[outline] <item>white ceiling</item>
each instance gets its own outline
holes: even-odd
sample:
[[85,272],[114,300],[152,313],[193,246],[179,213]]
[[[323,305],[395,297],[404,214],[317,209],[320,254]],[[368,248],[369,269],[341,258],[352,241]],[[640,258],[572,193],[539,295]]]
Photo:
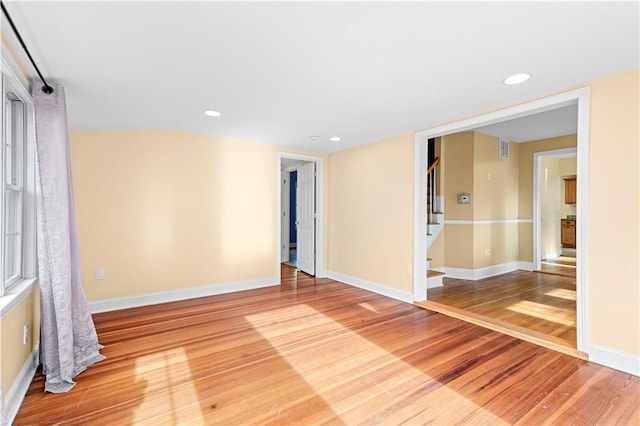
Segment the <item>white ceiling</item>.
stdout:
[[501,138],[505,138],[515,142],[526,142],[559,136],[563,136],[577,133],[578,106],[577,104],[548,111],[490,125],[476,128],[475,130]]
[[[75,129],[179,129],[320,152],[332,152],[421,129],[543,95],[639,66],[639,2],[198,2],[5,2],[7,7],[44,75],[66,87],[70,128]],[[520,86],[503,86],[502,79],[515,72],[530,72],[533,78]],[[207,108],[222,112],[222,117],[210,118],[202,114]],[[342,136],[341,143],[327,142],[332,135]],[[2,33],[11,34],[3,19]]]

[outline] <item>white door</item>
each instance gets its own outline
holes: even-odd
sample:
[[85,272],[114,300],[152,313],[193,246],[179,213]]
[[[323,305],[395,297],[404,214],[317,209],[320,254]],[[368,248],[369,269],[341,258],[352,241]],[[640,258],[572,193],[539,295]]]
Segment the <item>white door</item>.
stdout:
[[315,275],[315,163],[312,162],[297,169],[296,204],[297,246],[297,268],[306,273],[311,275]]
[[281,257],[280,262],[288,262],[290,254],[289,249],[290,249],[289,242],[290,238],[289,234],[290,222],[289,214],[290,198],[290,172],[285,171],[281,171],[281,245]]

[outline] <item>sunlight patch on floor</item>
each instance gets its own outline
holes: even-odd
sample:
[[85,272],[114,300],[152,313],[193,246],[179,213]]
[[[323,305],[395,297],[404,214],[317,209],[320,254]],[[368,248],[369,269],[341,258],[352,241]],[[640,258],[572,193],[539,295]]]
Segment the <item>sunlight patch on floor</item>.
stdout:
[[[188,359],[182,347],[137,358],[135,370],[136,379],[148,382],[144,392],[145,397],[141,404],[135,410],[133,423],[149,421],[149,413],[156,413],[161,416],[169,411],[167,407],[170,407],[171,419],[163,419],[173,424],[179,424],[187,422],[206,423],[200,409],[198,393],[192,381],[185,379],[185,370],[190,370]],[[145,418],[137,418],[138,413],[145,413]]]
[[[348,424],[364,420],[349,417],[351,408],[363,404],[370,405],[370,414],[375,418],[375,413],[384,413],[386,402],[392,403],[405,388],[403,384],[410,382],[426,383],[435,380],[426,374],[403,361],[388,351],[307,305],[299,305],[293,308],[289,307],[251,315],[245,317],[316,394],[304,398],[312,398],[316,395],[323,399],[335,416],[329,423],[343,422]],[[412,403],[394,413],[394,419],[380,418],[382,422],[407,420],[427,409],[431,418],[445,417],[452,407],[464,407],[470,412],[478,412],[499,422],[499,418],[445,385],[437,388],[420,400],[419,404]],[[256,422],[277,421],[280,415],[293,408],[299,395],[294,395],[275,401],[271,417],[259,418]],[[310,329],[313,329],[314,340],[321,340],[310,351],[299,351],[294,343],[301,339],[309,339]],[[367,387],[369,398],[363,402],[361,392],[347,392],[346,389]],[[375,307],[367,303],[358,305],[372,312],[377,312]],[[431,405],[433,400],[450,402],[437,407]],[[285,323],[277,318],[299,318]],[[286,395],[286,387],[293,384],[283,383],[283,395]],[[398,374],[393,374],[393,370],[402,371]],[[274,388],[275,395],[281,393]]]
[[525,300],[517,302],[507,307],[508,310],[558,323],[569,326],[576,326],[575,315],[573,311],[565,309],[553,307],[539,303]]

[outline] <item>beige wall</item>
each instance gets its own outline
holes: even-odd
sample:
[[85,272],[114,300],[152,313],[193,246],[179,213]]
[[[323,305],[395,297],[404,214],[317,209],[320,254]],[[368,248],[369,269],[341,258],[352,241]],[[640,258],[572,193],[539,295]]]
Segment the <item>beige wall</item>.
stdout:
[[564,182],[561,178],[560,173],[560,158],[544,157],[542,160],[542,173],[540,177],[540,187],[541,231],[541,246],[540,248],[543,258],[560,252],[561,248],[561,239],[560,214],[561,206],[564,205],[564,200],[561,196],[561,190],[564,186]]
[[447,135],[442,137],[442,150],[447,153],[442,156],[443,168],[442,172],[443,173],[444,193],[446,220],[473,220],[474,204],[457,204],[457,194],[466,193],[471,193],[473,196],[474,186],[474,132],[462,132],[457,134]]
[[487,220],[516,219],[518,212],[518,170],[519,144],[510,142],[510,159],[499,159],[499,138],[474,131],[473,192],[473,220]]
[[[39,305],[39,293],[37,287],[8,313],[0,322],[0,335],[1,351],[0,358],[2,389],[2,394],[5,399],[8,392],[34,348],[39,342],[40,328]],[[23,344],[23,328],[25,324],[30,324],[30,338],[27,344]]]
[[474,250],[473,264],[471,269],[475,269],[498,265],[517,260],[518,247],[517,242],[517,234],[518,228],[516,223],[499,223],[495,224],[473,224]]
[[586,263],[589,291],[587,299],[589,304],[588,318],[590,342],[633,354],[640,355],[640,196],[640,119],[640,68],[593,82],[591,88],[591,105],[588,195],[587,249],[588,259]]
[[[448,224],[444,228],[445,236],[444,248],[445,258],[445,266],[450,268],[473,269],[474,257],[474,228],[470,225]],[[428,257],[430,255],[428,250]],[[446,210],[445,215],[446,218]]]
[[[441,183],[445,199],[445,219],[471,221],[517,219],[518,202],[518,168],[519,148],[517,143],[511,143],[509,160],[499,158],[499,138],[476,132],[470,131],[443,136],[443,166]],[[445,226],[446,235],[444,239],[444,266],[453,268],[474,269],[511,262],[517,260],[517,226],[508,223],[449,224]],[[457,204],[457,195],[464,192],[472,194],[472,204]],[[428,251],[429,258],[436,248],[432,246]]]
[[520,144],[519,153],[519,169],[518,190],[519,198],[518,213],[520,218],[525,219],[533,219],[533,154],[539,152],[575,147],[577,146],[577,135],[570,135],[533,141]]
[[[70,137],[72,164],[84,286],[89,301],[130,296],[216,284],[272,277],[277,275],[276,208],[277,188],[276,181],[276,147],[185,132],[184,131],[73,131]],[[97,267],[105,268],[105,280],[96,280],[94,272]]]
[[408,134],[333,154],[329,157],[329,215],[330,221],[328,270],[381,284],[408,292],[412,292],[412,279],[411,272],[413,261],[412,233],[413,229],[413,134]]

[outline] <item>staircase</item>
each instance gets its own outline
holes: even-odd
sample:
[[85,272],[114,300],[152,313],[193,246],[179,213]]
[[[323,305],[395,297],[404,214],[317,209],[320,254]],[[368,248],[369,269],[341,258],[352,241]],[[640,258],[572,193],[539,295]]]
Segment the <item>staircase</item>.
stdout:
[[[442,197],[437,196],[436,191],[437,185],[438,167],[440,163],[440,158],[436,157],[431,163],[427,171],[427,251],[444,227],[444,221],[443,202]],[[431,269],[431,259],[427,257],[427,288],[439,287],[443,285],[443,278],[445,273]]]

